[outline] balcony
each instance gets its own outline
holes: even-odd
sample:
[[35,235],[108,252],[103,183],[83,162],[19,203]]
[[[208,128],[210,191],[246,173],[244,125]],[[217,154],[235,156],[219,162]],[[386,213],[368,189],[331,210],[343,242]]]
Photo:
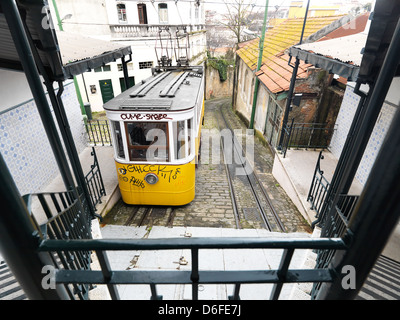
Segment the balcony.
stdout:
[[182,30],[183,27],[185,27],[188,33],[193,33],[203,31],[205,32],[205,24],[187,25],[178,25],[154,24],[120,24],[116,25],[110,25],[111,33],[112,38],[124,39],[125,38],[157,38],[160,28],[169,27],[169,32],[170,30],[172,36],[174,36],[178,30]]

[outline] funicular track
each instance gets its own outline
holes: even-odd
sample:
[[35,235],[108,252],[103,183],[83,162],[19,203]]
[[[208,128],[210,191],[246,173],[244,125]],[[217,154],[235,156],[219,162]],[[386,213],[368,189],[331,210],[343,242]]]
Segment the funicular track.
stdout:
[[[235,153],[235,159],[241,159],[240,164],[228,163],[225,161],[229,158],[226,154],[227,150],[226,145],[227,142],[221,136],[221,146],[223,153],[224,162],[231,196],[233,209],[238,228],[242,228],[241,223],[243,219],[253,218],[261,220],[264,227],[270,231],[286,232],[286,229],[278,215],[267,192],[262,184],[239,142],[233,130],[221,109],[215,115],[217,119],[219,130],[226,129],[230,131],[232,138],[232,147],[228,149]],[[250,192],[253,198],[253,207],[246,207],[241,202],[235,189],[240,181]],[[245,174],[239,177],[235,175],[237,166],[244,170]],[[224,127],[220,126],[223,121]],[[248,215],[249,211],[253,215]]]
[[123,204],[120,206],[120,210],[123,210],[123,216],[119,224],[126,226],[133,226],[137,227],[146,226],[150,227],[154,225],[158,225],[168,227],[172,227],[175,215],[175,211],[173,207],[165,206],[151,206],[129,205]]

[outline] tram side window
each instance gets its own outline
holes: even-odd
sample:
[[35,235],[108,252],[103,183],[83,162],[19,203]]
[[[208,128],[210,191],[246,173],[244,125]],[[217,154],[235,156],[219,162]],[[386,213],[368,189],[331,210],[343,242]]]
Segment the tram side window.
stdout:
[[191,149],[192,144],[192,140],[191,140],[193,135],[192,128],[192,121],[193,121],[192,119],[188,119],[187,121],[188,133],[188,155],[191,155],[192,151],[192,147]]
[[178,159],[183,159],[186,157],[185,148],[185,121],[178,121],[174,123],[174,133],[175,145],[175,159],[180,160]]
[[167,122],[129,122],[125,124],[126,126],[127,138],[128,142],[129,156],[131,161],[168,161],[169,157],[168,152]]
[[116,141],[116,148],[117,156],[120,158],[125,158],[125,154],[123,144],[121,132],[120,123],[116,121],[112,121],[112,126],[114,133],[114,134]]
[[[178,121],[173,124],[173,134],[175,141],[175,159],[178,160],[186,158],[192,154],[192,139],[191,141],[193,135],[192,128],[193,119],[186,120]],[[184,128],[186,123],[186,129]]]

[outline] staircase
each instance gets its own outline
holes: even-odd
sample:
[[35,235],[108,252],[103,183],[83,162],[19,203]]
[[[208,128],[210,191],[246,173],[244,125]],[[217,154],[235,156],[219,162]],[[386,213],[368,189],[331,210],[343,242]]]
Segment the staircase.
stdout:
[[358,295],[356,299],[359,300],[400,300],[400,263],[391,259],[381,255],[378,259]]
[[0,300],[28,300],[24,292],[21,288],[19,284],[5,262],[6,261],[0,261]]

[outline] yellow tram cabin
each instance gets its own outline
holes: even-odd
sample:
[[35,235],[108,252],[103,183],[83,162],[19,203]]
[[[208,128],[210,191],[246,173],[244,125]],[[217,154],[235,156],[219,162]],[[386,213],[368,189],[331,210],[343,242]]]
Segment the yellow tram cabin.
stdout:
[[150,78],[131,88],[104,104],[104,108],[110,123],[111,134],[114,148],[114,156],[121,194],[124,202],[128,204],[147,205],[169,205],[174,206],[188,204],[195,198],[195,166],[199,155],[200,133],[204,115],[204,75],[202,66],[197,66],[157,72]]

